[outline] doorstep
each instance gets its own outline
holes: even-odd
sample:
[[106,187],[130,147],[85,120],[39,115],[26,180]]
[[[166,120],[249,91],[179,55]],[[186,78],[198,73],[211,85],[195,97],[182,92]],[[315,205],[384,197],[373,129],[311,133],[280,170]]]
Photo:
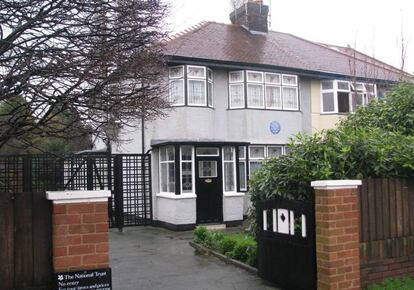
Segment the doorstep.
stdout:
[[212,230],[225,230],[226,228],[226,224],[199,224],[196,226],[204,227],[209,230],[211,231]]

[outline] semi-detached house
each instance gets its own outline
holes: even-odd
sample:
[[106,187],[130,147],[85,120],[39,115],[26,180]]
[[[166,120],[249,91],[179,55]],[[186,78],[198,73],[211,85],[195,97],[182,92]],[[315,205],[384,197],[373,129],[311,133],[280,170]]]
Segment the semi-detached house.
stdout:
[[[334,126],[342,115],[351,112],[375,98],[381,98],[389,84],[411,76],[389,65],[349,48],[312,42],[293,35],[267,30],[268,7],[259,1],[250,1],[230,14],[231,24],[205,22],[178,35],[168,41],[165,48],[169,67],[168,77],[169,87],[168,97],[174,107],[167,117],[147,123],[145,127],[145,150],[151,149],[152,163],[153,218],[159,225],[174,229],[189,229],[200,223],[224,223],[234,225],[242,222],[247,206],[248,179],[265,159],[280,156],[288,151],[289,138],[300,132],[309,133]],[[137,125],[137,130],[122,133],[132,141],[122,145],[119,151],[141,153],[141,129]]]

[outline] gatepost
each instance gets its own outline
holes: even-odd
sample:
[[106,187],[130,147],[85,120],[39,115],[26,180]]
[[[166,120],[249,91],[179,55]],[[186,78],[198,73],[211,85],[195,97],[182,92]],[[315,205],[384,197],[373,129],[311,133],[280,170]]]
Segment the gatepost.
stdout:
[[315,190],[315,214],[316,236],[317,274],[317,290],[339,289],[341,290],[360,289],[360,266],[359,209],[358,186],[362,184],[360,180],[326,180],[324,181],[315,181],[311,183]]
[[53,201],[52,226],[52,240],[54,280],[54,289],[77,289],[81,287],[99,287],[95,289],[111,289],[111,272],[109,267],[108,220],[108,197],[110,197],[110,191],[100,190],[102,191],[49,191],[46,195],[47,199]]

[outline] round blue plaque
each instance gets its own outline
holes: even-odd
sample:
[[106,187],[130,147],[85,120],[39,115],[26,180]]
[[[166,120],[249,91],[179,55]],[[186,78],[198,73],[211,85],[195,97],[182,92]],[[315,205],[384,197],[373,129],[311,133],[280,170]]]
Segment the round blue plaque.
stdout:
[[276,121],[272,121],[270,124],[269,128],[271,133],[276,135],[277,134],[280,132],[281,128],[280,123]]

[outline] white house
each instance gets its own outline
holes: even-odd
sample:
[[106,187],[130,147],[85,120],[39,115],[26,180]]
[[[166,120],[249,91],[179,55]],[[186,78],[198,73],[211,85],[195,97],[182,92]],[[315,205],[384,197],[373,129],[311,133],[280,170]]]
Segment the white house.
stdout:
[[[388,84],[411,76],[391,66],[351,49],[312,42],[292,35],[268,30],[268,7],[259,1],[250,1],[229,15],[233,24],[205,22],[174,37],[165,46],[169,69],[169,98],[174,107],[167,117],[145,124],[145,150],[151,149],[152,165],[153,219],[160,225],[176,230],[189,229],[200,223],[224,223],[234,225],[241,223],[246,212],[248,179],[266,158],[276,157],[286,153],[289,138],[300,132],[309,133],[334,126],[340,117],[375,98],[382,96]],[[118,151],[124,153],[142,153],[140,124],[137,129],[122,132],[133,141],[119,145]]]

